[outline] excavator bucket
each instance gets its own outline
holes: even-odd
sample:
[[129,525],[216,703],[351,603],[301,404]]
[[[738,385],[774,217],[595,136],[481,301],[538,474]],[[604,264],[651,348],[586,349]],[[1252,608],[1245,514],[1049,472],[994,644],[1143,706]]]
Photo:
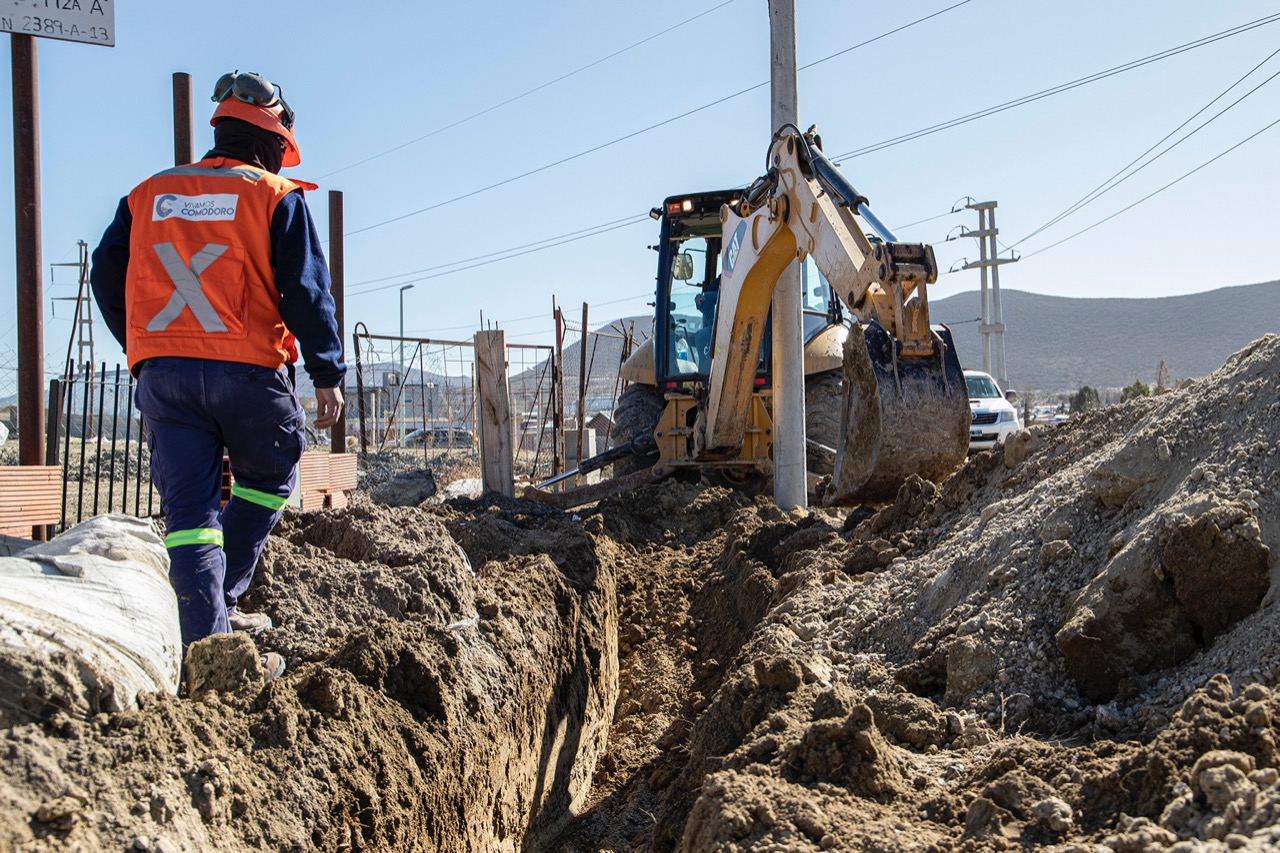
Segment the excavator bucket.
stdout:
[[950,331],[944,326],[933,326],[934,354],[926,358],[905,358],[898,355],[896,340],[879,324],[873,321],[865,325],[855,324],[844,350],[842,426],[832,486],[825,499],[830,504],[891,501],[911,474],[940,483],[962,463],[968,450],[970,415],[967,390]]

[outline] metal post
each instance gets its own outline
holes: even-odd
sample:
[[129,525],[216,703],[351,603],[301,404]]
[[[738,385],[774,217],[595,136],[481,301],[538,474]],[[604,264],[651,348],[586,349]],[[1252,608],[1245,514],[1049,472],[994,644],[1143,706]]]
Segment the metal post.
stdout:
[[[334,300],[336,323],[342,348],[341,356],[345,363],[344,312],[345,292],[343,226],[343,195],[341,191],[329,191],[329,262],[331,282],[331,294]],[[346,422],[347,412],[344,410],[330,431],[330,453],[346,453]]]
[[[799,265],[794,261],[780,277],[773,298],[773,336],[774,500],[784,510],[807,507],[807,462],[803,356],[803,309]],[[769,0],[771,47],[771,124],[774,132],[786,124],[798,124],[798,99],[796,55],[795,0]]]
[[191,112],[191,99],[192,87],[190,74],[175,71],[172,78],[173,98],[174,160],[175,166],[182,166],[193,162],[193,134]]
[[17,303],[19,463],[25,465],[43,465],[45,457],[42,430],[44,418],[44,370],[41,262],[41,236],[37,54],[35,38],[12,33],[11,40],[14,157],[15,245]]
[[582,328],[580,345],[579,385],[577,405],[577,437],[575,461],[575,466],[581,464],[583,457],[583,450],[585,426],[585,403],[587,374],[588,304],[584,302],[582,309]]
[[399,423],[399,430],[400,434],[397,439],[397,446],[404,437],[404,409],[398,405],[402,393],[405,380],[404,349],[404,292],[414,288],[413,283],[401,287],[399,293],[400,322],[399,329],[399,348],[398,369],[399,373],[398,388],[400,392],[397,396],[397,412],[396,419]]
[[562,445],[564,433],[564,372],[563,353],[564,321],[562,311],[556,306],[554,310],[556,326],[556,344],[554,360],[555,370],[552,379],[554,403],[553,416],[553,453],[552,476],[557,475],[563,471]]

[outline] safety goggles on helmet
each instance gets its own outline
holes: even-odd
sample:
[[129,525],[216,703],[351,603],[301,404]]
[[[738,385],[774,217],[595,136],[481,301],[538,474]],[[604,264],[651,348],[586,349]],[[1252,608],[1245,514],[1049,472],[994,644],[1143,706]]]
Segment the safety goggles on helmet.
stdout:
[[261,75],[254,72],[241,73],[237,71],[221,75],[216,83],[211,100],[217,103],[221,103],[232,97],[249,104],[269,109],[279,105],[279,119],[285,130],[292,130],[295,116],[293,111],[283,97],[281,86],[273,84]]

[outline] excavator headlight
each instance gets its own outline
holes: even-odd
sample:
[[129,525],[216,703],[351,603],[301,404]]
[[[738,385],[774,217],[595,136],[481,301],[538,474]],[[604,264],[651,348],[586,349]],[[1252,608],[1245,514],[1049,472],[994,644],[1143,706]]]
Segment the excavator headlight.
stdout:
[[667,215],[677,215],[681,213],[690,213],[693,209],[693,203],[691,199],[686,199],[678,201],[669,201],[667,204]]

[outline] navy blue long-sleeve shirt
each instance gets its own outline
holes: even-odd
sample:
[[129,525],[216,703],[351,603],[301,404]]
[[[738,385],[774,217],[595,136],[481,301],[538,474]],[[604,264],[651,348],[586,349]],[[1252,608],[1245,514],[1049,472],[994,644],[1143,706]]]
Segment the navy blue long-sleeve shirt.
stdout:
[[[316,388],[331,388],[341,384],[345,375],[340,334],[337,328],[328,272],[319,237],[302,193],[294,190],[283,197],[275,208],[270,227],[270,239],[276,290],[280,293],[279,312],[286,326],[297,340],[304,367]],[[126,273],[129,260],[132,217],[125,197],[119,204],[114,218],[92,256],[91,285],[103,319],[123,349],[126,345]]]

